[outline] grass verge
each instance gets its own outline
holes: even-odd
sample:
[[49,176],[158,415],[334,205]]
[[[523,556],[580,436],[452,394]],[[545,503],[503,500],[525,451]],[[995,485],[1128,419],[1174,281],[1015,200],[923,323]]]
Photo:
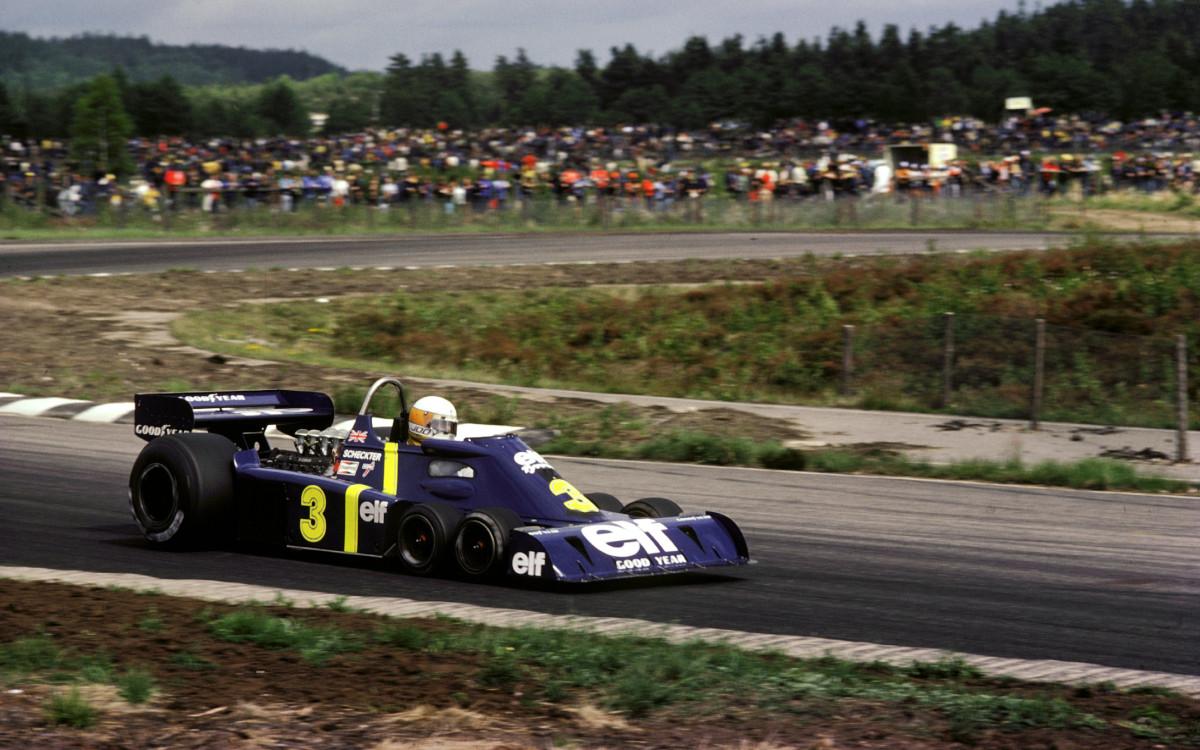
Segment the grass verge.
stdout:
[[[335,702],[365,718],[324,723],[322,731],[361,726],[373,716],[410,709],[415,701],[549,727],[580,731],[571,716],[578,706],[596,706],[612,715],[605,742],[617,744],[691,727],[699,738],[723,731],[735,737],[810,736],[819,731],[874,732],[894,739],[893,747],[941,747],[962,741],[988,747],[1015,747],[1070,736],[1076,746],[1129,746],[1141,739],[1180,744],[1200,740],[1200,711],[1195,702],[1164,690],[1121,692],[1104,685],[1073,687],[990,678],[958,658],[893,667],[883,663],[856,663],[830,657],[803,659],[706,642],[671,643],[655,638],[469,624],[448,618],[403,620],[351,611],[266,604],[225,605],[158,595],[154,599],[165,626],[149,649],[138,623],[137,593],[0,581],[0,589],[17,604],[0,618],[16,616],[27,630],[39,621],[56,635],[26,633],[0,646],[0,657],[22,686],[51,683],[41,708],[44,723],[84,728],[96,724],[109,709],[90,706],[76,681],[55,689],[78,644],[101,632],[117,654],[137,653],[144,665],[125,668],[114,681],[126,702],[139,704],[161,689],[164,695],[155,714],[122,714],[122,722],[147,721],[150,732],[159,732],[187,712],[190,733],[208,716],[219,725],[228,717],[209,707],[276,694],[330,720]],[[327,659],[307,660],[302,654],[314,643],[354,644],[353,648],[327,647]],[[79,607],[82,600],[107,601],[109,608]]]
[[1190,486],[1185,482],[1140,473],[1130,465],[1111,459],[1088,459],[1072,462],[1046,461],[1029,464],[1018,459],[999,461],[977,459],[944,464],[936,464],[910,459],[893,450],[872,447],[799,450],[786,447],[775,441],[759,442],[746,438],[715,435],[692,431],[671,431],[633,445],[602,439],[581,441],[560,434],[539,448],[542,452],[610,458],[627,458],[722,465],[753,466],[774,469],[881,475],[1069,487],[1078,489],[1181,493],[1187,492]]

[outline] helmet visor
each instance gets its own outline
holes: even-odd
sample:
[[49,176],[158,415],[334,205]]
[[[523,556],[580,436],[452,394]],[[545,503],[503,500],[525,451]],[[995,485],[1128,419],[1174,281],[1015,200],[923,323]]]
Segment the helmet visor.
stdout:
[[457,436],[457,430],[458,424],[456,420],[445,417],[433,417],[427,425],[434,435],[444,435]]

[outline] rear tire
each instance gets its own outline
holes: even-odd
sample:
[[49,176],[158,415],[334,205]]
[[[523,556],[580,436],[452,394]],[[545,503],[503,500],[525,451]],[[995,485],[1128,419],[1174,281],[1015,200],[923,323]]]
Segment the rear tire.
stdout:
[[206,433],[187,433],[156,438],[143,449],[135,462],[130,475],[130,501],[131,511],[145,538],[153,544],[173,548],[219,544],[229,541],[233,531],[234,480],[233,457],[236,452],[234,444],[223,436]]
[[507,508],[493,507],[480,509],[467,514],[460,523],[454,546],[455,557],[459,570],[471,577],[484,577],[494,573],[501,567],[512,530],[522,525],[521,517]]
[[622,512],[634,518],[658,518],[682,515],[682,509],[672,500],[660,497],[649,497],[634,501],[624,506]]
[[443,503],[423,503],[409,507],[402,515],[397,527],[397,549],[399,563],[405,571],[418,575],[428,575],[435,571],[449,555],[462,515],[460,511]]
[[623,512],[623,506],[620,500],[611,494],[600,492],[588,493],[586,495],[601,511],[619,512]]

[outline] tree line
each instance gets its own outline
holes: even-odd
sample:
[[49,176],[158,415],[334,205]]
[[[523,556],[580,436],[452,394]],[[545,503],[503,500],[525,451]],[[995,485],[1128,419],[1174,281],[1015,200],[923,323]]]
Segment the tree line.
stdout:
[[[727,119],[767,127],[793,118],[876,119],[891,122],[919,122],[943,115],[971,115],[995,121],[1007,96],[1027,96],[1058,111],[1130,118],[1166,111],[1200,110],[1200,1],[1184,0],[1071,0],[1032,11],[1002,12],[969,31],[951,23],[922,32],[887,25],[876,39],[861,21],[853,29],[833,28],[826,38],[788,42],[781,32],[749,43],[738,34],[713,43],[701,35],[688,38],[681,47],[656,57],[639,51],[631,44],[611,48],[603,65],[591,50],[580,50],[572,67],[538,65],[522,50],[496,59],[490,71],[474,71],[461,51],[428,54],[415,61],[403,54],[394,54],[385,73],[329,73],[304,82],[282,77],[267,85],[184,87],[171,75],[144,82],[117,74],[121,99],[139,134],[240,135],[305,134],[310,110],[328,113],[327,132],[346,132],[372,125],[430,127],[443,122],[453,127],[650,123],[692,128]],[[86,82],[48,93],[0,88],[0,132],[30,135],[64,135]]]
[[144,36],[119,36],[111,34],[86,34],[64,38],[36,38],[24,33],[0,31],[0,80],[10,88],[25,87],[36,91],[75,85],[119,67],[134,81],[154,80],[166,74],[185,85],[261,82],[285,75],[295,79],[304,79],[332,72],[344,72],[342,68],[316,55],[296,50],[259,50],[223,45],[175,45],[156,43]]

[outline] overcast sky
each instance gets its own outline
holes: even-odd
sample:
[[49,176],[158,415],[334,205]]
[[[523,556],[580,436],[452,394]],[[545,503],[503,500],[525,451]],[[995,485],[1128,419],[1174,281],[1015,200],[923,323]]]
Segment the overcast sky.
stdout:
[[304,49],[349,68],[383,70],[390,55],[401,51],[416,61],[423,53],[463,50],[474,69],[490,69],[499,54],[511,56],[522,46],[535,63],[571,65],[579,48],[592,49],[601,65],[609,60],[608,48],[630,42],[642,52],[663,53],[681,46],[688,35],[705,35],[711,43],[740,32],[749,44],[759,37],[782,31],[790,44],[801,38],[825,37],[834,25],[851,28],[861,18],[876,36],[885,23],[897,23],[903,31],[954,22],[968,29],[1006,9],[1015,11],[1017,0],[679,0],[297,0],[3,0],[0,28],[40,36],[67,36],[88,31],[143,35],[164,43],[219,43],[257,48]]

